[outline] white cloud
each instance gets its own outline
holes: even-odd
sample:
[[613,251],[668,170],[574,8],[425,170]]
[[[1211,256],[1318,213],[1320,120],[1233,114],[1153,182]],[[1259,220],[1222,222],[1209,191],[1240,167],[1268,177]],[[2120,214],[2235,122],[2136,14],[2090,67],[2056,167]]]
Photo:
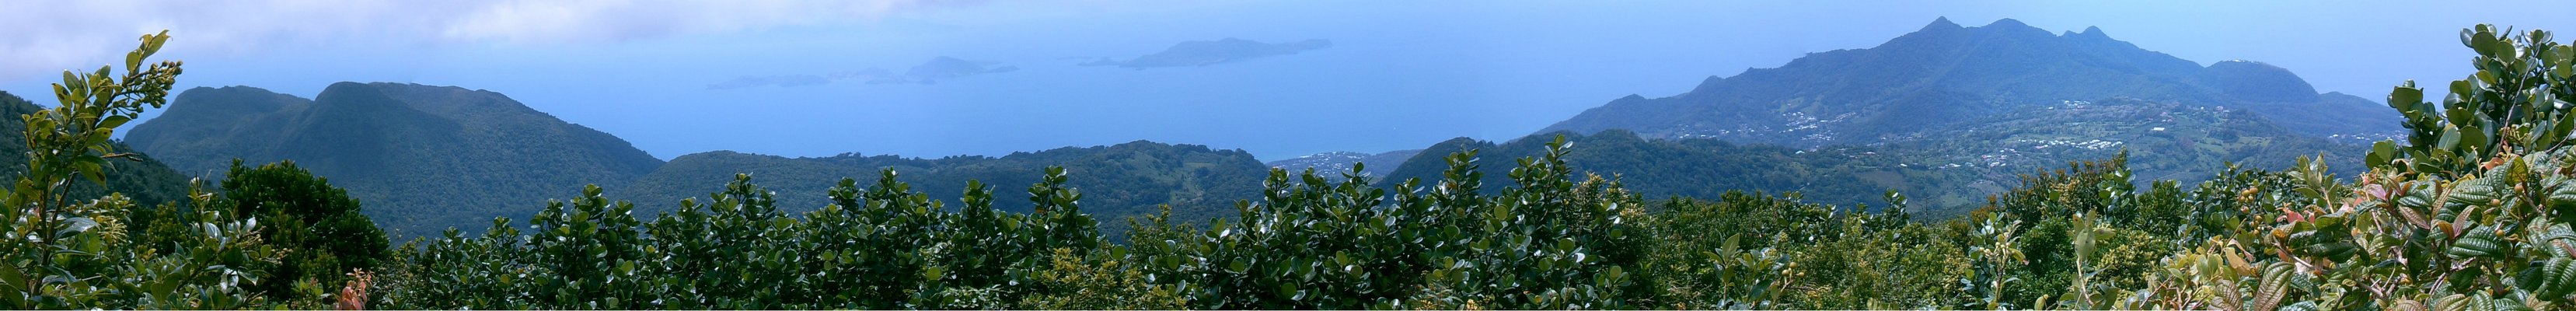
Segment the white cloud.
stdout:
[[699,2],[613,0],[573,0],[569,1],[498,1],[477,8],[445,24],[440,34],[447,39],[471,41],[506,41],[510,42],[614,40],[680,34],[726,32],[777,26],[820,24],[877,18],[896,10],[924,6],[929,3],[891,0],[859,1],[804,1],[782,0]]
[[905,0],[772,0],[710,1],[571,0],[559,1],[491,0],[396,1],[392,0],[327,1],[286,0],[200,1],[84,0],[76,1],[0,1],[0,81],[106,64],[121,52],[133,47],[133,39],[144,33],[170,28],[175,39],[168,52],[244,53],[314,44],[434,45],[464,43],[541,44],[560,42],[609,42],[676,35],[722,33],[786,26],[865,22],[906,10],[973,3],[969,1]]

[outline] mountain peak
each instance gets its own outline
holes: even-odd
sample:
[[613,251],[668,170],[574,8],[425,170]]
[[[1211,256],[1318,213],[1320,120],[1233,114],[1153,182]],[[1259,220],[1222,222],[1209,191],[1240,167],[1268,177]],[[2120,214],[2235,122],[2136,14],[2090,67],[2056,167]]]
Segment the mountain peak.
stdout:
[[[620,138],[538,112],[495,92],[407,83],[337,82],[309,100],[247,87],[193,89],[176,96],[162,115],[136,125],[127,138],[134,148],[185,172],[221,174],[234,158],[257,164],[290,159],[370,204],[367,212],[394,236],[421,235],[449,227],[481,231],[478,220],[507,214],[506,208],[560,196],[585,184],[616,185],[630,183],[663,163]],[[481,195],[456,196],[452,193],[473,193]]]
[[[227,100],[221,102],[235,106],[246,105],[264,112],[274,110],[301,98],[294,98],[290,95],[283,94],[260,88],[247,86],[227,86],[218,88],[212,87],[198,86],[179,93],[178,97],[216,97],[239,98],[260,98],[265,99],[286,98],[294,100]],[[185,109],[207,109],[206,105],[190,105]],[[173,105],[170,109],[182,109]]]
[[1939,17],[1918,31],[1927,31],[1941,29],[1955,29],[1962,28],[1962,26],[1951,21],[1944,17]]
[[401,103],[385,97],[384,93],[370,84],[355,82],[337,82],[328,86],[321,92],[316,95],[315,102],[327,106],[336,104],[343,105],[357,104],[374,105],[399,105]]
[[366,83],[357,82],[351,81],[342,81],[333,83],[325,87],[323,93],[332,93],[332,91],[337,90],[344,92],[353,91],[359,88],[364,88],[370,86]]
[[1995,39],[2018,40],[2043,40],[2056,37],[2059,35],[2023,23],[2013,19],[2001,19],[1983,26],[1971,27],[1964,27],[1946,18],[1942,17],[1914,32],[1891,39],[1890,44],[1901,42],[1913,42],[1943,45],[1964,43],[1972,40]]
[[2003,18],[1981,27],[2000,28],[2035,28],[2015,19],[2009,18]]
[[2088,27],[2080,32],[2069,31],[2060,36],[2067,38],[2072,39],[2103,41],[2115,41],[2097,27]]
[[2310,84],[2286,69],[2265,63],[2245,60],[2229,60],[2214,63],[2203,69],[2199,78],[2201,82],[2221,91],[2223,95],[2237,99],[2255,102],[2311,102],[2317,100],[2318,94]]
[[[1711,77],[1685,94],[1656,98],[1622,97],[1536,132],[1543,135],[1561,130],[1587,134],[1622,128],[1651,138],[1710,138],[1794,146],[1861,145],[1915,140],[1933,134],[1930,129],[2028,106],[2119,97],[2182,102],[2198,106],[2248,107],[2252,104],[2302,105],[2321,101],[2312,86],[2285,69],[2253,62],[2226,62],[2208,66],[2112,39],[2098,26],[2062,35],[2005,18],[1984,26],[1946,29],[1951,21],[1941,17],[1923,31],[1901,35],[1875,47],[1811,53],[1774,68],[1754,69],[1729,77]],[[2320,120],[2295,124],[2294,130],[2322,135],[2374,133],[2385,127],[2368,127],[2285,108],[2267,111],[2265,116],[2282,122]]]
[[2028,40],[2042,40],[2056,36],[2046,30],[2031,26],[2014,19],[2005,18],[1980,27],[1974,27],[1981,33],[1998,36],[2017,38]]

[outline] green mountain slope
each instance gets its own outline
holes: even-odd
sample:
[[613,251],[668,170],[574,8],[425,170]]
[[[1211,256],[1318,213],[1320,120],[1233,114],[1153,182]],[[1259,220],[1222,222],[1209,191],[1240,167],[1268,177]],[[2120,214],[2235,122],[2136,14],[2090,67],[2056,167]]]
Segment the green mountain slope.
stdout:
[[494,92],[412,84],[343,82],[331,85],[312,101],[250,87],[198,88],[182,92],[161,116],[136,126],[126,137],[137,149],[170,162],[173,168],[201,176],[219,176],[233,158],[255,163],[290,160],[343,187],[369,207],[365,211],[396,236],[430,234],[453,226],[470,231],[486,227],[494,216],[520,216],[543,206],[546,199],[574,197],[584,184],[624,185],[660,166],[662,162],[612,135],[560,120]]
[[824,191],[843,178],[855,178],[863,185],[875,182],[884,168],[896,169],[899,179],[936,198],[954,204],[969,180],[979,180],[996,191],[996,208],[1027,213],[1031,205],[1022,191],[1039,180],[1046,166],[1065,166],[1070,184],[1082,192],[1082,208],[1102,220],[1104,230],[1118,231],[1127,228],[1120,219],[1156,212],[1158,205],[1173,204],[1175,219],[1197,220],[1232,215],[1234,200],[1257,198],[1268,168],[1241,150],[1212,150],[1200,145],[1177,145],[1138,141],[1124,144],[1015,153],[1001,157],[955,156],[935,159],[907,158],[888,155],[866,156],[851,154],[814,158],[795,158],[721,151],[682,155],[626,188],[627,198],[636,202],[639,216],[676,209],[681,198],[700,197],[719,191],[737,173],[753,174],[754,182],[775,192],[780,207],[797,210],[818,209],[828,204]]
[[1391,151],[1373,154],[1354,152],[1327,152],[1274,161],[1266,162],[1266,166],[1293,171],[1300,171],[1311,168],[1320,172],[1335,173],[1348,171],[1353,164],[1365,164],[1363,173],[1381,177],[1386,176],[1408,159],[1415,157],[1422,149]]
[[[1739,144],[1712,138],[1652,139],[1624,130],[1608,130],[1589,135],[1566,132],[1535,135],[1499,144],[1460,138],[1432,145],[1379,182],[1389,185],[1410,177],[1436,181],[1446,166],[1441,157],[1460,150],[1477,149],[1483,159],[1507,159],[1539,155],[1554,134],[1566,134],[1573,145],[1568,164],[1585,172],[1620,178],[1631,190],[1652,197],[1676,196],[1715,197],[1731,190],[1801,193],[1809,201],[1835,204],[1878,203],[1887,189],[1905,193],[1917,211],[1946,216],[1985,202],[1985,197],[2021,184],[2021,174],[2061,167],[2067,162],[2109,159],[2126,152],[2138,180],[2168,179],[2189,182],[2206,179],[2230,163],[2272,169],[2288,168],[2296,157],[2328,152],[2327,162],[2338,168],[2357,168],[2360,146],[2292,132],[2265,117],[2245,110],[2126,98],[2021,107],[2013,111],[1927,131],[1927,138],[1897,143],[1803,149],[1764,144]],[[1504,183],[1504,165],[1487,164],[1487,184]]]
[[1624,181],[1628,189],[1655,199],[1673,195],[1702,196],[1734,190],[1777,192],[1798,191],[1824,202],[1871,202],[1892,184],[1866,183],[1860,175],[1880,172],[1909,173],[1896,167],[1902,160],[1873,152],[1879,148],[1837,148],[1809,151],[1772,145],[1741,145],[1716,139],[1648,139],[1624,130],[1609,130],[1589,135],[1566,132],[1535,135],[1499,144],[1460,137],[1430,146],[1379,181],[1381,187],[1416,178],[1424,182],[1438,181],[1446,167],[1445,156],[1465,150],[1477,150],[1488,191],[1499,190],[1493,185],[1509,185],[1508,169],[1514,166],[1508,160],[1543,154],[1547,143],[1561,133],[1573,144],[1566,158],[1570,166],[1582,171]]
[[1731,77],[1711,77],[1689,92],[1664,98],[1633,96],[1618,99],[1541,130],[1586,133],[1623,128],[1653,138],[1714,138],[1743,143],[1764,143],[1803,147],[1890,143],[1933,138],[1935,131],[1956,124],[2019,111],[2021,107],[2120,97],[2246,110],[2274,120],[2292,132],[2353,142],[2394,138],[2398,115],[2370,101],[2343,94],[2320,94],[2294,74],[2277,67],[2251,61],[2225,61],[2206,66],[2113,39],[2096,28],[2054,35],[2007,18],[1982,27],[1962,27],[1942,18],[1916,32],[1897,37],[1877,47],[1812,53],[1776,68],[1752,69]]
[[[107,191],[121,193],[135,200],[138,206],[152,206],[185,199],[188,177],[165,165],[154,155],[147,154],[144,161],[109,161],[106,170]],[[15,182],[27,171],[27,150],[24,131],[25,121],[18,117],[43,108],[25,99],[6,92],[0,92],[0,169],[0,180]],[[84,198],[95,198],[104,194],[96,184],[83,179],[75,179],[75,192],[69,197]],[[132,149],[121,145],[119,149]]]

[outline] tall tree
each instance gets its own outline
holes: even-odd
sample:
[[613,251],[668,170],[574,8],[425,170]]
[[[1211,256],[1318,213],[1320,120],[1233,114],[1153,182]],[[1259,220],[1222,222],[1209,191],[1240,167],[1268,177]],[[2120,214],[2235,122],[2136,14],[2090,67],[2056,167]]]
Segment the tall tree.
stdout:
[[388,243],[384,233],[367,217],[361,214],[359,201],[348,196],[346,191],[288,161],[249,167],[235,160],[222,183],[223,195],[218,207],[241,219],[260,218],[272,223],[259,229],[262,237],[288,254],[282,263],[255,288],[272,299],[283,300],[302,298],[291,288],[298,281],[316,282],[320,284],[339,284],[355,271],[374,268],[385,255]]
[[[62,83],[53,86],[60,105],[23,115],[27,155],[26,173],[0,194],[0,213],[0,275],[0,305],[18,309],[230,309],[256,307],[265,303],[245,290],[278,256],[260,241],[256,220],[233,221],[221,211],[202,209],[184,214],[176,201],[129,214],[135,202],[115,192],[95,199],[74,198],[74,180],[85,178],[96,184],[106,184],[106,162],[138,159],[136,154],[118,152],[111,140],[116,130],[148,109],[161,107],[180,70],[180,62],[168,61],[145,66],[145,61],[170,38],[166,32],[142,36],[140,46],[123,57],[125,72],[115,76],[110,65],[86,74],[66,72]],[[127,216],[165,217],[187,222],[134,220],[145,227],[129,228]],[[204,206],[212,202],[213,195],[192,190],[190,206]]]

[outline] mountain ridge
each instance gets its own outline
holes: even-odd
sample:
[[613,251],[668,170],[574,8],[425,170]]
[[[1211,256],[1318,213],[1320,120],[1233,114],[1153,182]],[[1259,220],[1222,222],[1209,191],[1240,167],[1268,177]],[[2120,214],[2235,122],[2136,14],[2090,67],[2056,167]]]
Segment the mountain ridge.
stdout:
[[2281,121],[2299,133],[2323,137],[2348,137],[2347,143],[2395,137],[2395,112],[2366,109],[2314,109],[2351,107],[2345,99],[2326,100],[2302,79],[2284,69],[2257,62],[2224,61],[2208,66],[2113,39],[2099,27],[2056,35],[2008,18],[1980,27],[1963,27],[1942,17],[1918,31],[1895,37],[1875,47],[1811,53],[1774,68],[1752,68],[1733,76],[1711,76],[1688,92],[1660,98],[1633,96],[1619,98],[1537,131],[1590,133],[1608,129],[1627,129],[1652,138],[1717,138],[1746,143],[1770,143],[1801,147],[1874,144],[1923,138],[1929,131],[2024,106],[2118,97],[2173,101],[2194,105],[2242,107]]
[[1730,191],[1797,193],[1806,201],[1841,205],[1880,204],[1885,191],[1895,190],[1912,198],[1912,212],[1938,217],[1957,215],[2020,183],[2024,174],[2060,168],[2071,162],[2125,158],[2137,181],[2178,180],[2187,183],[2207,179],[2230,165],[2270,169],[2287,169],[2298,156],[2321,156],[2340,175],[2358,167],[2362,146],[2294,133],[2262,115],[2246,110],[2127,98],[2112,98],[2025,107],[1945,130],[1925,139],[1870,145],[1834,145],[1806,148],[1760,143],[1740,143],[1714,138],[1655,138],[1618,128],[1588,134],[1562,130],[1497,142],[1461,137],[1431,145],[1376,182],[1387,187],[1412,178],[1433,183],[1447,167],[1442,156],[1466,150],[1478,150],[1488,192],[1510,184],[1508,160],[1542,155],[1546,143],[1563,134],[1572,145],[1565,160],[1579,172],[1622,181],[1632,191],[1648,197],[1716,197]]
[[495,92],[419,84],[341,82],[330,85],[310,100],[251,87],[195,88],[179,93],[162,116],[137,125],[125,138],[139,150],[170,162],[173,168],[209,179],[218,179],[234,158],[252,164],[291,160],[343,187],[370,207],[366,211],[397,236],[427,235],[450,227],[479,231],[494,216],[522,216],[548,199],[572,197],[586,184],[623,185],[661,166],[662,161],[609,134],[561,120]]
[[1354,164],[1365,164],[1363,173],[1380,177],[1388,176],[1397,167],[1424,150],[1420,149],[1409,149],[1375,153],[1368,153],[1341,151],[1320,153],[1263,163],[1268,167],[1285,169],[1293,172],[1312,168],[1320,173],[1347,173]]
[[1064,166],[1069,184],[1082,194],[1081,208],[1102,220],[1105,232],[1123,232],[1122,217],[1149,215],[1165,204],[1172,207],[1175,221],[1192,222],[1232,215],[1234,200],[1256,198],[1268,168],[1242,150],[1215,150],[1202,145],[1170,144],[1140,140],[1121,144],[1085,147],[1066,147],[998,156],[956,156],[926,158],[848,153],[826,157],[789,157],[727,151],[710,151],[679,156],[652,173],[625,187],[640,216],[674,210],[681,199],[717,192],[737,174],[751,174],[753,183],[777,193],[778,206],[795,211],[818,209],[829,204],[824,191],[846,177],[864,185],[874,184],[884,168],[896,170],[897,178],[933,199],[954,203],[971,179],[995,190],[994,208],[1025,213],[1032,207],[1022,190],[1038,181],[1047,166]]

